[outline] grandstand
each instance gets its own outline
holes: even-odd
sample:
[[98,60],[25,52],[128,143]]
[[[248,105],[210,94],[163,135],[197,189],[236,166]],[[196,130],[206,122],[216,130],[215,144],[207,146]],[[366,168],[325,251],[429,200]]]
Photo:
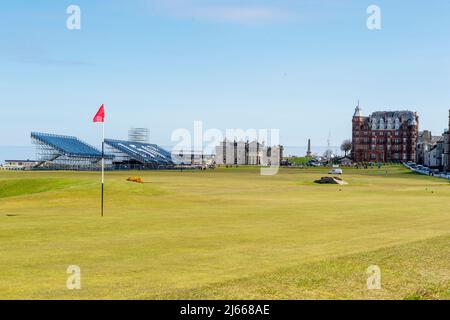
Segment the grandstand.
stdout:
[[[36,157],[38,161],[34,168],[37,169],[67,170],[100,170],[102,154],[99,150],[73,136],[67,136],[33,132],[31,134],[32,143],[36,145]],[[110,154],[105,157],[105,165],[107,169],[111,167],[113,157]]]
[[152,169],[173,167],[173,164],[171,154],[167,151],[154,144],[145,143],[110,139],[105,139],[105,152],[114,156],[113,165],[114,169]]
[[[32,132],[31,137],[33,143],[36,147],[36,156],[37,162],[32,169],[67,170],[99,170],[101,167],[102,152],[85,142],[73,136],[67,136],[44,133]],[[170,168],[174,165],[171,154],[167,151],[154,144],[110,139],[105,139],[105,169],[147,169]]]

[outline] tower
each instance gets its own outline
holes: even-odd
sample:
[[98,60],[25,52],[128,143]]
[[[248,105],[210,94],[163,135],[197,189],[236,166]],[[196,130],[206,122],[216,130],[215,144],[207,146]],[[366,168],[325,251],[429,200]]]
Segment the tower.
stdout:
[[307,152],[306,156],[309,157],[313,156],[312,155],[311,148],[311,141],[312,140],[308,139],[308,145]]
[[449,111],[449,126],[445,133],[444,134],[444,146],[443,165],[444,171],[449,172],[450,172],[450,109]]
[[355,109],[355,111],[353,117],[354,118],[362,118],[363,116],[362,107],[361,109],[359,101],[358,99],[358,103]]
[[351,156],[355,162],[361,162],[365,161],[364,153],[363,148],[360,148],[360,144],[364,141],[361,140],[364,139],[361,135],[364,129],[365,122],[365,118],[363,114],[362,108],[360,106],[359,99],[352,119],[352,147]]
[[449,124],[447,132],[450,133],[450,108],[449,111]]
[[414,111],[413,118],[410,129],[410,142],[409,157],[411,161],[415,161],[417,158],[416,146],[417,146],[419,135],[419,117],[416,111],[415,113]]

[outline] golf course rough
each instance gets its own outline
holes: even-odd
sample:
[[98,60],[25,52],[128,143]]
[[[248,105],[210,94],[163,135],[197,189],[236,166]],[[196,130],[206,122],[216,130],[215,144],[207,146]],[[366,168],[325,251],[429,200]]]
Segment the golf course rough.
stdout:
[[[0,299],[331,299],[450,299],[450,184],[448,180],[416,175],[399,166],[377,169],[345,169],[342,177],[349,185],[320,185],[313,182],[327,175],[327,169],[282,169],[276,176],[260,176],[258,168],[244,167],[203,171],[142,171],[138,173],[145,183],[130,183],[125,180],[137,172],[107,172],[105,183],[105,217],[100,217],[100,174],[93,172],[0,172]],[[66,286],[68,267],[75,265],[81,269],[81,290],[69,290]],[[367,289],[367,268],[372,265],[379,266],[381,273],[381,290]]]

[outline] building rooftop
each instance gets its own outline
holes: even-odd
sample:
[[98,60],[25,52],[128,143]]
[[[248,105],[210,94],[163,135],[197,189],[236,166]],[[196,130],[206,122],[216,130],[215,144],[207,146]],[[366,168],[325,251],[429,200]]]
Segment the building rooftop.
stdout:
[[403,111],[377,111],[372,113],[367,119],[372,124],[372,128],[381,129],[387,129],[398,128],[402,123],[406,123],[410,126],[417,126],[417,122],[418,118],[417,113],[410,111],[405,110]]
[[369,116],[372,118],[391,118],[410,119],[415,119],[416,113],[411,111],[405,110],[401,111],[380,111],[374,112]]

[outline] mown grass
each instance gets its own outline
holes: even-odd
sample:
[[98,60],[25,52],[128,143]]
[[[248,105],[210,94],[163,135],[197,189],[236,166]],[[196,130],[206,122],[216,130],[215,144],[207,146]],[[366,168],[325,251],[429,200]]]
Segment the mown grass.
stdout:
[[13,197],[15,196],[26,195],[61,189],[72,186],[80,181],[73,179],[66,179],[44,178],[39,179],[16,179],[0,180],[0,198]]
[[[317,185],[312,182],[327,172],[323,169],[282,169],[277,176],[260,176],[257,168],[240,167],[202,172],[174,172],[168,171],[107,173],[105,191],[105,218],[100,218],[100,189],[98,173],[74,172],[0,172],[0,298],[93,299],[117,298],[122,299],[206,298],[308,299],[313,298],[336,299],[392,299],[449,299],[450,255],[450,183],[445,180],[415,175],[400,167],[364,170],[345,170],[344,179],[350,183],[345,186]],[[82,269],[82,289],[73,291],[66,289],[66,268],[74,263]],[[367,267],[372,264],[380,265],[383,289],[375,291],[365,288]],[[143,176],[146,184],[127,183],[127,176]]]

